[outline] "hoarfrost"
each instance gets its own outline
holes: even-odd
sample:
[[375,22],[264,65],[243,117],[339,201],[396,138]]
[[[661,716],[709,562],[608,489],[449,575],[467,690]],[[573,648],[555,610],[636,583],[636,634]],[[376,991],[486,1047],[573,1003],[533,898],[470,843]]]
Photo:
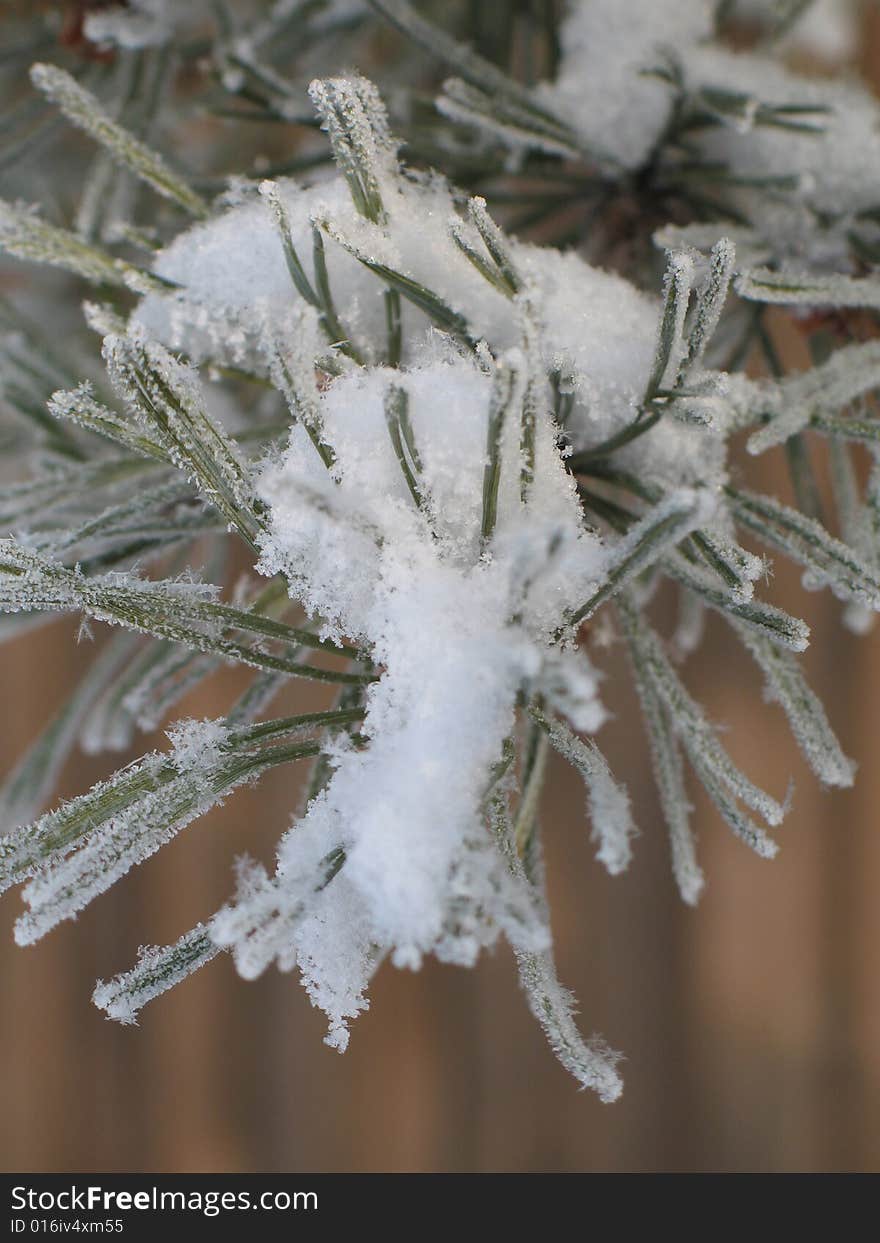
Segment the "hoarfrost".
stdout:
[[82,31],[88,40],[98,45],[110,44],[126,49],[139,49],[162,45],[171,38],[177,26],[185,16],[192,20],[193,12],[205,7],[201,0],[191,0],[184,8],[190,12],[174,12],[175,7],[170,0],[131,0],[126,4],[112,4],[105,8],[85,13]]
[[561,61],[556,82],[541,84],[536,93],[539,100],[551,106],[593,149],[604,150],[627,169],[640,167],[662,134],[671,116],[674,96],[669,84],[653,72],[668,64],[670,53],[685,54],[713,32],[712,5],[705,0],[653,0],[649,5],[636,0],[585,0],[571,5],[560,31]]
[[[812,427],[847,439],[877,438],[871,421],[840,413],[877,386],[873,345],[845,348],[804,376],[757,383],[712,368],[733,342],[713,343],[736,264],[735,244],[710,225],[669,227],[656,235],[668,251],[662,300],[570,254],[505,238],[480,198],[466,202],[440,176],[401,169],[378,92],[360,77],[316,81],[309,90],[341,173],[304,189],[291,180],[237,185],[233,204],[212,210],[148,149],[132,142],[68,74],[39,66],[34,79],[125,164],[201,220],[158,254],[153,274],[132,268],[18,208],[2,208],[8,248],[144,294],[126,329],[113,311],[90,309],[114,387],[140,426],[100,404],[89,388],[56,392],[49,409],[156,465],[176,466],[203,501],[257,552],[273,609],[286,588],[311,619],[299,630],[273,613],[227,606],[204,584],[69,567],[62,561],[97,525],[0,540],[0,610],[73,609],[194,650],[145,649],[119,686],[86,688],[80,709],[87,743],[127,744],[133,722],[153,723],[190,683],[228,657],[264,671],[225,721],[180,722],[170,730],[171,752],[151,755],[0,842],[0,886],[27,880],[16,939],[27,944],[77,911],[231,791],[277,763],[318,756],[305,808],[280,841],[273,870],[242,859],[234,899],[170,947],[144,949],[134,969],[96,988],[95,1001],[113,1017],[131,1023],[141,1006],[227,948],[244,978],[295,968],[328,1021],[327,1043],[342,1050],[380,962],[416,969],[426,954],[468,966],[503,934],[512,944],[529,1001],[564,1066],[607,1101],[620,1094],[615,1053],[579,1035],[552,961],[537,822],[540,786],[550,743],[582,774],[597,857],[613,875],[627,868],[635,831],[629,801],[591,738],[605,718],[595,673],[576,634],[615,595],[643,706],[677,886],[692,905],[702,890],[684,775],[686,759],[735,833],[766,859],[777,846],[739,805],[776,827],[787,809],[738,770],[641,611],[660,570],[683,586],[688,603],[674,642],[680,656],[697,644],[704,605],[723,612],[755,658],[811,764],[826,784],[849,785],[854,772],[791,654],[807,645],[805,624],[752,597],[765,563],[736,543],[736,523],[802,562],[809,586],[827,583],[852,607],[878,609],[876,469],[861,507],[846,446],[834,445],[834,491],[844,517],[840,541],[802,513],[730,486],[725,458],[728,435],[749,427],[755,453]],[[627,172],[640,169],[692,108],[692,151],[714,168],[749,220],[736,231],[752,263],[798,254],[839,268],[850,218],[877,200],[877,105],[854,85],[806,82],[763,55],[737,55],[713,41],[713,7],[701,0],[583,0],[563,25],[560,77],[535,89],[545,119]],[[193,362],[265,376],[292,418],[287,443],[255,459],[209,415]],[[877,295],[869,279],[769,267],[739,273],[742,297],[871,306]],[[339,709],[246,727],[287,674],[341,683]],[[125,47],[156,43],[169,6],[148,0],[91,22]],[[11,514],[27,518],[93,477],[77,462],[13,493]],[[96,519],[102,535],[189,495],[163,480]],[[343,672],[275,654],[275,643],[322,648],[353,663]],[[288,10],[278,4],[251,39],[229,43],[244,63]],[[306,742],[263,747],[264,742],[326,726]],[[246,646],[229,637],[232,629],[259,636]],[[22,767],[30,784],[41,750]]]
[[[607,439],[636,418],[650,377],[656,346],[659,303],[617,275],[593,268],[576,255],[510,240],[510,254],[526,290],[512,302],[486,280],[451,239],[450,220],[466,232],[471,226],[456,216],[450,188],[437,178],[388,177],[381,190],[388,220],[380,225],[364,219],[353,208],[344,179],[338,177],[305,190],[288,181],[275,182],[275,192],[286,214],[290,238],[308,279],[315,220],[333,221],[333,229],[372,261],[385,263],[439,296],[467,325],[474,340],[484,340],[496,354],[520,346],[525,316],[535,323],[537,360],[573,398],[565,429],[576,448],[588,448]],[[305,307],[290,278],[280,235],[268,203],[257,198],[183,234],[157,258],[156,273],[183,286],[180,291],[146,296],[135,311],[135,322],[173,347],[218,361],[266,366],[267,324],[273,340],[303,338]],[[663,487],[722,481],[727,411],[722,389],[697,401],[713,410],[714,429],[669,419],[650,436],[621,450],[620,461],[631,469],[646,469]],[[346,334],[367,354],[370,342],[384,339],[386,314],[381,280],[331,238],[326,247],[327,276]],[[402,307],[404,362],[415,363],[441,352],[425,314],[407,302]],[[482,243],[473,229],[474,248]]]
[[[332,1042],[340,1044],[343,1020],[358,1008],[365,977],[386,953],[399,965],[415,966],[432,949],[448,960],[469,962],[504,929],[514,942],[535,951],[548,945],[546,929],[527,894],[514,885],[485,828],[485,799],[514,723],[516,700],[523,687],[554,679],[557,654],[550,646],[562,621],[600,579],[605,552],[598,538],[583,529],[573,486],[556,451],[552,423],[539,420],[531,492],[522,504],[518,421],[510,420],[502,436],[496,524],[488,548],[483,542],[482,503],[491,382],[475,362],[460,358],[430,362],[405,372],[383,369],[338,378],[320,396],[321,426],[335,460],[329,471],[302,426],[294,427],[285,456],[265,468],[260,489],[273,517],[261,560],[265,573],[283,572],[307,607],[324,617],[328,634],[353,636],[366,645],[383,676],[368,690],[362,734],[368,745],[338,747],[331,781],[281,842],[275,878],[249,872],[237,903],[218,918],[212,935],[235,950],[240,969],[254,975],[273,959],[300,966],[313,997],[327,1003]],[[421,509],[412,499],[386,427],[386,402],[392,386],[406,394],[411,435],[420,462]],[[595,730],[603,716],[586,659],[580,656],[577,725]],[[345,864],[331,886],[316,884],[331,850],[344,852]],[[361,929],[354,964],[340,953],[340,939],[354,929]],[[344,922],[349,931],[329,936],[325,926]]]
[[[135,313],[136,320],[173,348],[185,348],[190,355],[233,361],[257,358],[263,324],[288,325],[299,299],[288,272],[281,240],[267,202],[256,198],[180,235],[156,260],[155,273],[182,286],[181,291],[144,298]],[[473,335],[500,351],[519,345],[519,330],[508,299],[481,275],[451,238],[452,220],[479,246],[479,235],[456,215],[452,190],[438,177],[390,178],[381,188],[388,219],[383,226],[363,219],[353,207],[344,178],[336,177],[305,189],[286,179],[274,183],[290,225],[291,241],[309,276],[314,220],[324,220],[373,261],[385,262],[437,294],[466,319]],[[633,417],[651,368],[658,304],[618,276],[588,266],[577,255],[512,241],[510,251],[528,286],[539,324],[541,354],[547,366],[570,375],[583,416],[598,422]],[[385,320],[382,283],[361,263],[331,239],[325,248],[329,284],[349,335],[357,342],[384,338]],[[403,307],[403,341],[419,343],[429,327],[425,315],[407,303]]]

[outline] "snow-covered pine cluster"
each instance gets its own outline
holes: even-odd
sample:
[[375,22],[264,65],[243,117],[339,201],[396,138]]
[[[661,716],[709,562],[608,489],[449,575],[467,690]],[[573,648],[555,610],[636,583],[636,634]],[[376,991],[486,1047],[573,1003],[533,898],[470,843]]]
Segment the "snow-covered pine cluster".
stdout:
[[[583,1040],[554,969],[541,859],[540,791],[551,749],[583,776],[587,820],[597,859],[614,875],[627,869],[635,833],[626,792],[594,740],[616,688],[599,684],[589,651],[600,614],[629,645],[677,884],[688,904],[703,890],[685,783],[699,780],[736,836],[766,859],[787,807],[740,772],[681,677],[680,662],[698,644],[705,608],[719,612],[756,662],[820,782],[845,787],[854,774],[798,664],[808,626],[756,596],[771,548],[803,566],[805,588],[830,587],[858,632],[880,607],[880,337],[880,107],[865,86],[827,70],[846,62],[857,34],[858,6],[843,0],[581,0],[467,5],[462,27],[447,29],[445,7],[392,0],[194,4],[133,0],[126,5],[81,5],[73,28],[24,14],[5,63],[0,165],[15,195],[0,203],[0,247],[69,275],[47,288],[85,316],[59,348],[35,294],[5,303],[0,344],[5,459],[16,467],[0,491],[0,636],[71,612],[115,627],[70,699],[5,780],[0,883],[25,885],[15,939],[27,945],[68,919],[235,789],[295,760],[311,764],[306,797],[279,844],[273,870],[244,858],[229,902],[168,947],[144,949],[133,969],[95,988],[95,1003],[120,1022],[224,950],[244,977],[296,968],[340,1050],[380,963],[417,968],[426,954],[467,966],[502,935],[512,944],[529,1003],[563,1065],[609,1102],[621,1092],[615,1054],[599,1039]],[[49,813],[43,810],[69,750],[118,751],[163,723],[170,742]],[[228,662],[253,670],[249,687],[222,720],[174,720],[173,708],[194,685]],[[731,440],[755,455],[784,445],[798,507],[750,490],[728,466]],[[336,700],[323,711],[273,718],[272,700],[291,677],[329,683]],[[68,122],[96,142],[71,156],[82,190],[71,204],[44,165]],[[789,314],[813,354],[813,369],[785,375],[774,342],[774,315]],[[682,620],[668,638],[649,619],[651,597],[663,578],[679,589]],[[836,514],[824,514],[809,455],[812,442],[828,444]],[[382,38],[396,130],[375,84],[327,60],[370,68]],[[286,133],[286,159],[261,157],[248,134]],[[424,104],[425,51],[451,75]],[[233,544],[249,554],[253,573],[225,584]],[[825,76],[807,77],[790,66],[798,56],[820,57]],[[759,355],[766,379],[743,371]],[[240,168],[222,172],[232,146]]]

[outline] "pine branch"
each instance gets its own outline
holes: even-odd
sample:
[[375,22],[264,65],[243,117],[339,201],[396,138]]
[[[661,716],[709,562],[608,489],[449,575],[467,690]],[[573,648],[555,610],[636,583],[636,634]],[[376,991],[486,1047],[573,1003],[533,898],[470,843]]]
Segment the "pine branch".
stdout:
[[[35,65],[36,98],[0,106],[9,132],[0,163],[41,201],[55,171],[45,163],[46,98],[100,146],[66,150],[62,213],[0,203],[0,246],[14,256],[67,272],[102,289],[84,323],[102,338],[109,385],[63,311],[79,284],[15,287],[11,299],[40,306],[31,323],[0,306],[0,434],[7,480],[0,492],[0,640],[64,611],[121,627],[0,789],[8,819],[30,823],[0,839],[0,882],[26,884],[17,940],[28,944],[76,913],[235,789],[295,760],[312,764],[295,820],[280,842],[274,873],[242,861],[234,898],[171,945],[144,950],[132,969],[97,987],[94,1001],[112,1017],[132,1023],[143,1006],[227,949],[243,977],[296,966],[340,1049],[380,962],[417,967],[426,954],[469,965],[502,935],[512,944],[529,1003],[563,1066],[606,1101],[620,1095],[616,1053],[580,1035],[553,962],[541,840],[541,802],[551,747],[581,774],[597,859],[615,876],[628,866],[636,834],[627,797],[592,736],[615,705],[615,684],[589,663],[607,635],[598,611],[612,599],[631,658],[678,890],[693,905],[702,889],[684,761],[735,834],[766,859],[777,851],[767,832],[788,809],[740,772],[673,662],[696,648],[706,608],[721,614],[755,662],[820,782],[847,787],[855,773],[795,658],[810,638],[804,621],[755,597],[770,564],[736,542],[738,529],[782,551],[846,602],[845,624],[862,631],[880,604],[879,353],[870,323],[877,297],[876,103],[856,85],[797,78],[772,61],[773,41],[805,8],[794,0],[765,22],[763,50],[730,53],[700,5],[645,4],[632,24],[615,4],[471,6],[462,42],[404,0],[372,0],[368,8],[401,31],[392,75],[406,143],[393,136],[378,88],[357,74],[317,78],[304,98],[318,52],[362,63],[374,27],[345,6],[283,1],[261,14],[215,5],[212,34],[191,40],[184,6],[166,6],[144,26],[140,6],[87,17],[115,45],[112,67]],[[119,750],[172,717],[183,697],[226,664],[252,670],[217,721],[170,724],[170,751],[153,752],[43,815],[70,750]],[[783,445],[796,505],[731,484],[730,445],[741,431],[751,455]],[[271,717],[273,699],[292,676],[337,685],[334,707]],[[790,375],[761,307],[795,319],[814,365]],[[303,149],[267,164],[253,122],[307,127]],[[835,523],[825,525],[806,433],[827,437]],[[672,581],[682,613],[669,643],[649,619],[652,588]],[[452,71],[435,101],[418,84],[420,48]],[[246,555],[268,582],[229,582]],[[660,299],[650,240],[668,251]],[[769,377],[742,374],[758,348]],[[152,146],[160,103],[167,158]],[[223,176],[232,149],[243,176]],[[542,244],[505,233],[503,218]],[[27,45],[6,58],[23,71]],[[175,165],[200,168],[191,183]]]
[[261,503],[255,496],[248,470],[231,441],[205,410],[194,374],[157,343],[126,337],[111,336],[105,339],[104,352],[111,379],[122,397],[128,402],[149,434],[153,434],[176,466],[187,474],[208,502],[213,504],[254,550],[264,524]]
[[139,1012],[143,1006],[183,981],[188,976],[212,960],[222,951],[211,939],[207,925],[200,924],[167,947],[144,947],[140,950],[137,963],[131,970],[116,976],[108,982],[98,980],[91,999],[97,1007],[105,1011],[107,1017],[124,1024],[136,1024]]
[[33,84],[58,106],[71,122],[81,128],[110,152],[114,158],[135,175],[148,183],[157,193],[175,202],[194,217],[203,218],[208,215],[207,205],[184,181],[171,171],[163,159],[106,114],[95,97],[83,88],[70,74],[52,64],[35,64],[30,72]]
[[318,639],[314,634],[217,602],[211,585],[182,581],[154,581],[113,574],[88,578],[79,568],[69,569],[9,540],[0,540],[0,611],[15,612],[39,610],[82,611],[93,618],[252,666],[318,681],[358,684],[373,680],[372,675],[339,672],[304,664],[285,655],[277,655],[224,637],[227,630],[241,630],[298,647],[306,646],[351,656],[357,655],[354,649]]
[[168,281],[115,257],[95,245],[85,242],[71,232],[41,220],[32,209],[18,208],[0,199],[0,248],[19,258],[60,268],[99,286],[122,287],[141,294],[168,289]]
[[880,305],[880,281],[873,277],[855,278],[839,275],[828,276],[805,273],[792,273],[759,268],[741,274],[735,281],[735,288],[740,297],[769,304],[845,307],[879,309]]

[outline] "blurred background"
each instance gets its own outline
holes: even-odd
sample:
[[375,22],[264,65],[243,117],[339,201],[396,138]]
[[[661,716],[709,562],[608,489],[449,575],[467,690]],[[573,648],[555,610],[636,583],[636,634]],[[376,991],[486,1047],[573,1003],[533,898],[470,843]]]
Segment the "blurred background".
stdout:
[[[244,850],[268,860],[297,800],[296,775],[282,768],[193,826],[88,909],[35,947],[17,949],[11,929],[21,903],[16,891],[0,900],[0,1168],[9,1171],[866,1171],[880,1168],[880,778],[875,756],[880,710],[880,633],[858,640],[842,628],[834,600],[802,592],[798,575],[779,559],[766,596],[807,619],[814,631],[806,668],[860,774],[854,790],[823,794],[799,757],[780,709],[762,703],[759,678],[717,620],[710,618],[705,644],[684,668],[687,683],[714,720],[730,725],[726,743],[750,776],[778,796],[795,780],[793,810],[778,836],[782,849],[775,862],[761,861],[733,838],[695,788],[693,796],[707,887],[698,911],[683,907],[674,888],[639,715],[619,645],[596,652],[607,674],[603,698],[616,715],[601,736],[611,766],[630,786],[641,835],[629,873],[611,879],[593,860],[578,777],[561,765],[551,771],[542,816],[560,975],[579,998],[582,1028],[601,1033],[626,1055],[624,1098],[610,1107],[579,1091],[553,1058],[520,993],[510,953],[503,947],[470,972],[429,962],[419,974],[382,967],[344,1057],[322,1045],[324,1023],[294,979],[272,971],[253,984],[240,981],[224,956],[145,1010],[139,1028],[108,1023],[89,1001],[94,983],[132,965],[140,942],[166,943],[215,910],[230,894],[232,862]],[[82,638],[73,619],[22,634],[0,648],[0,766],[5,772],[62,701],[105,634]],[[238,683],[232,672],[203,686],[180,706],[181,715],[221,715]],[[77,794],[109,771],[108,761],[75,754],[64,771],[57,796]],[[748,480],[791,502],[782,453],[748,463]],[[876,71],[880,39],[875,36],[862,49],[863,66]],[[11,291],[28,277],[18,265],[5,276]],[[147,736],[124,761],[163,740]],[[660,598],[659,617],[674,603]]]

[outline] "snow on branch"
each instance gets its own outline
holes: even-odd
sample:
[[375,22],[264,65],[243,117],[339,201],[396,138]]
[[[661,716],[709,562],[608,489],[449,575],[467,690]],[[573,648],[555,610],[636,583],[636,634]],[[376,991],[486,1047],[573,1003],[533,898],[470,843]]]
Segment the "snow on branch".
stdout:
[[[617,625],[629,652],[678,890],[691,906],[704,889],[687,782],[701,782],[722,820],[763,859],[789,804],[760,788],[735,764],[679,667],[712,609],[751,655],[820,782],[848,787],[855,772],[796,659],[810,639],[805,622],[761,598],[770,547],[802,565],[806,588],[830,587],[859,631],[880,607],[880,353],[874,340],[880,256],[880,146],[877,103],[857,84],[796,76],[773,50],[808,29],[803,5],[778,6],[746,52],[728,46],[729,23],[747,7],[678,0],[574,0],[512,68],[401,0],[370,0],[369,6],[281,4],[234,27],[221,4],[206,19],[213,95],[197,103],[223,122],[192,124],[192,103],[171,72],[188,18],[160,0],[89,15],[84,31],[123,68],[84,84],[55,63],[33,66],[33,85],[101,146],[70,229],[66,203],[0,204],[0,248],[102,290],[83,310],[92,338],[56,350],[40,326],[0,307],[0,419],[13,473],[0,492],[0,639],[62,611],[121,627],[1,787],[0,885],[24,884],[16,940],[27,945],[79,911],[233,792],[283,764],[306,761],[311,772],[270,865],[242,858],[230,900],[170,946],[143,948],[133,968],[95,987],[95,1004],[122,1023],[225,950],[243,977],[295,969],[341,1051],[381,962],[416,970],[428,955],[467,967],[503,936],[512,946],[527,1001],[563,1067],[606,1102],[621,1094],[618,1058],[599,1037],[583,1038],[555,968],[543,862],[542,788],[555,763],[569,763],[583,782],[595,856],[620,879],[637,843],[628,793],[595,741],[618,689],[598,668]],[[345,29],[357,41],[379,16],[452,72],[435,105],[392,98],[404,141],[393,134],[379,88],[355,73],[317,78],[303,51]],[[46,813],[60,766],[73,749],[120,751],[159,726],[171,741]],[[230,158],[210,134],[258,120],[310,130],[286,161],[249,160],[250,177],[222,178]],[[182,697],[225,664],[253,670],[221,720],[173,721]],[[751,456],[783,445],[798,505],[752,490],[729,465],[740,438]],[[271,702],[290,677],[334,687],[329,706],[266,719]],[[775,317],[787,315],[813,352],[814,366],[789,375],[773,344]],[[682,618],[670,642],[651,603],[664,581],[679,593]],[[829,453],[831,510],[812,477],[810,439]],[[165,159],[148,124],[166,86],[161,128],[188,157]],[[758,348],[772,375],[744,373]],[[662,277],[651,242],[667,251]]]

